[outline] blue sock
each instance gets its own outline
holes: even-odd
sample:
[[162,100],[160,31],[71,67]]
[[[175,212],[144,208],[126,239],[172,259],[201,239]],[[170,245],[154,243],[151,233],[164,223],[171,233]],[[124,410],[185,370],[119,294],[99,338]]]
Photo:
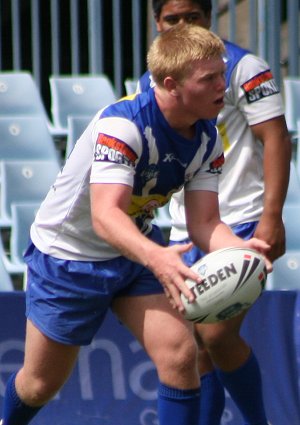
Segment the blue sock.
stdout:
[[15,381],[16,373],[12,374],[7,383],[6,389],[4,397],[3,414],[3,425],[27,425],[30,421],[37,413],[41,407],[31,407],[22,402],[18,395],[16,391],[15,385]]
[[223,386],[220,381],[215,370],[211,372],[207,373],[201,377],[201,383],[200,406],[200,418],[199,425],[220,425],[222,415],[224,410],[225,404],[225,394]]
[[231,372],[226,372],[216,369],[220,380],[229,393],[242,415],[246,425],[267,425],[266,415],[263,401],[262,384],[260,369],[255,355],[252,352],[246,362],[239,368]]
[[160,383],[158,389],[158,417],[160,425],[199,425],[199,420],[200,388],[189,390],[184,390],[172,388]]

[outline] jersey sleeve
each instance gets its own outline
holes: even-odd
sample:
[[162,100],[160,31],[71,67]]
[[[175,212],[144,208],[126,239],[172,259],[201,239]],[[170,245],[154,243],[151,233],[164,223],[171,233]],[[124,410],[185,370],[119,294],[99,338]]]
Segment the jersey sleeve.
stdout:
[[282,97],[271,70],[268,64],[262,59],[252,54],[247,54],[240,60],[231,76],[229,92],[230,101],[237,106],[247,121],[249,125],[254,125],[268,120],[284,114],[284,107]]
[[[222,167],[224,163],[224,156],[222,144],[218,131],[216,131],[216,135],[214,139],[213,147],[206,159],[204,155],[204,160],[200,168],[190,181],[185,185],[185,190],[189,191],[192,190],[204,190],[209,191],[218,192],[219,175],[220,175],[222,171]],[[209,148],[209,142],[208,144],[208,150]]]
[[114,117],[100,119],[95,125],[93,130],[94,152],[94,158],[91,169],[90,179],[90,183],[110,183],[123,184],[133,186],[135,171],[135,167],[141,154],[142,146],[140,133],[135,125],[130,121],[124,118]]

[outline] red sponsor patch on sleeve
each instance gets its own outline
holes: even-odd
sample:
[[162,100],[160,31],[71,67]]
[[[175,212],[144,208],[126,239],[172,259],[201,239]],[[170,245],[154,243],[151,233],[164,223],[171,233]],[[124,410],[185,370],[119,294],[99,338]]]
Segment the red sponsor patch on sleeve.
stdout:
[[260,73],[250,79],[241,86],[245,94],[246,99],[248,103],[252,103],[260,100],[269,96],[279,93],[279,90],[276,83],[272,73],[269,69],[265,71]]
[[133,166],[137,158],[137,154],[124,142],[112,136],[101,133],[98,136],[96,144],[94,157],[95,161],[99,161],[114,162],[120,164],[125,164],[131,166]]
[[222,170],[222,166],[223,166],[225,160],[224,159],[224,154],[222,153],[219,157],[213,160],[210,164],[209,172],[215,174],[220,174]]
[[265,82],[273,79],[274,78],[272,72],[269,70],[255,76],[251,79],[242,85],[243,89],[247,92],[248,92],[259,86]]

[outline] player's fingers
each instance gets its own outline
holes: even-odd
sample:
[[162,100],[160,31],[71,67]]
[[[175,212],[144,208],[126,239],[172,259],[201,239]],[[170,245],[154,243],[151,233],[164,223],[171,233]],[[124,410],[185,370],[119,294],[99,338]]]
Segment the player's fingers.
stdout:
[[168,290],[171,296],[171,297],[169,300],[173,308],[176,308],[179,312],[183,313],[185,309],[181,299],[180,293],[178,290],[177,286],[171,284],[168,286]]

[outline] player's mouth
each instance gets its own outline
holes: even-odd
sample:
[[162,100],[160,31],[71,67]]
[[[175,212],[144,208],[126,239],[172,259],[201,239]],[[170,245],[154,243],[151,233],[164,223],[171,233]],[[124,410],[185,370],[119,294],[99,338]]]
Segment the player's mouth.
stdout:
[[224,106],[224,98],[222,97],[219,98],[214,101],[214,105],[215,104],[220,107]]

